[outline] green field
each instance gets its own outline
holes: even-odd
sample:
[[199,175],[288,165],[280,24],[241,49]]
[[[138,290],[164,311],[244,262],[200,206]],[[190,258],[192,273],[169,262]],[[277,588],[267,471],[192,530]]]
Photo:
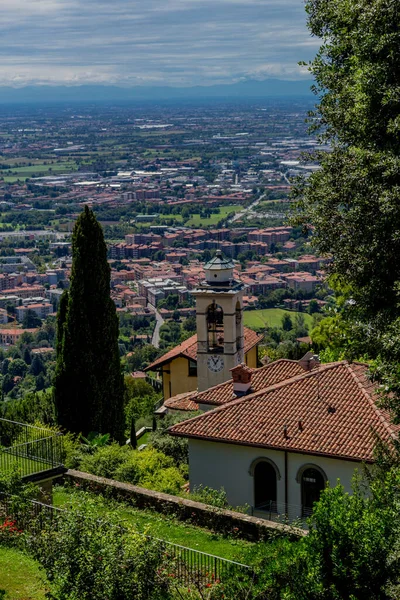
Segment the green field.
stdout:
[[194,215],[184,224],[187,226],[196,226],[194,227],[205,226],[203,227],[216,225],[220,220],[225,218],[231,213],[235,213],[240,212],[244,207],[240,205],[228,205],[226,206],[221,206],[219,214],[213,214],[208,218],[202,218],[199,213]]
[[[270,309],[252,310],[244,312],[244,325],[254,329],[259,329],[269,327],[281,327],[283,314],[289,314],[294,324],[297,312],[293,311],[290,311],[278,308],[272,308]],[[301,313],[304,317],[305,323],[309,330],[311,329],[313,321],[312,316],[307,313]]]
[[0,597],[3,598],[1,592],[6,592],[3,600],[45,600],[49,589],[46,579],[38,564],[32,559],[20,551],[13,549],[0,546]]
[[61,174],[69,173],[76,170],[76,165],[75,161],[66,161],[59,163],[51,163],[50,160],[47,164],[38,163],[31,165],[15,167],[9,170],[8,169],[0,170],[0,177],[3,177],[5,182],[13,182],[36,176],[58,175]]
[[60,507],[77,506],[86,498],[89,503],[96,499],[95,512],[100,516],[106,515],[110,508],[117,513],[121,520],[131,523],[140,531],[164,540],[197,550],[246,564],[249,554],[254,548],[255,544],[241,540],[234,539],[213,533],[209,530],[198,527],[181,521],[174,517],[146,510],[140,510],[123,503],[107,502],[100,496],[96,496],[87,492],[69,491],[65,488],[56,486],[53,493],[53,504]]

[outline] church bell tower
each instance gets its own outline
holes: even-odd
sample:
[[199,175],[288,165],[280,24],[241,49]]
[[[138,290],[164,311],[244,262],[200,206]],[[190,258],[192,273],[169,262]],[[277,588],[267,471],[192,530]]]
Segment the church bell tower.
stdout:
[[234,278],[233,274],[234,264],[218,250],[214,258],[205,265],[205,279],[197,289],[192,292],[196,299],[197,347],[197,363],[198,391],[202,391],[232,378],[229,370],[244,361],[244,334],[242,317],[244,284]]

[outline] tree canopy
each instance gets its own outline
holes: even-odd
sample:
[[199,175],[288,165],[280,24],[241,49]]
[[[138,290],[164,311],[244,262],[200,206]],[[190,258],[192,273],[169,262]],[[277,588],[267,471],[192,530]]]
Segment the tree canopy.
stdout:
[[308,0],[306,4],[309,29],[313,35],[321,38],[322,44],[309,69],[316,81],[314,91],[318,98],[316,108],[310,115],[311,129],[319,132],[320,141],[331,143],[330,151],[320,151],[311,159],[320,161],[322,169],[312,174],[310,178],[299,183],[295,191],[298,201],[296,223],[313,232],[314,243],[320,253],[334,255],[331,271],[337,276],[337,281],[346,284],[348,295],[354,302],[353,306],[363,318],[386,322],[398,316],[398,293],[400,277],[399,253],[400,249],[400,135],[400,13],[395,0]]
[[73,258],[70,289],[63,294],[58,312],[57,357],[55,380],[55,399],[59,424],[71,431],[87,433],[91,431],[109,433],[117,440],[123,440],[124,420],[123,406],[124,390],[123,377],[121,371],[118,344],[118,322],[115,306],[110,297],[110,268],[107,261],[107,250],[101,227],[97,221],[93,212],[86,206],[76,222],[72,238],[72,254]]

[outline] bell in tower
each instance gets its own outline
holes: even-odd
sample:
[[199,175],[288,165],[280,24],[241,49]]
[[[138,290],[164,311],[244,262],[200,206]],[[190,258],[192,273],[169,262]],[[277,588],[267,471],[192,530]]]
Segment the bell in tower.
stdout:
[[228,381],[231,377],[230,369],[243,361],[244,336],[242,315],[244,283],[234,279],[234,263],[226,257],[218,250],[214,258],[205,265],[205,281],[192,293],[196,298],[196,314],[198,347],[197,352],[198,378],[198,390],[202,391],[214,385]]

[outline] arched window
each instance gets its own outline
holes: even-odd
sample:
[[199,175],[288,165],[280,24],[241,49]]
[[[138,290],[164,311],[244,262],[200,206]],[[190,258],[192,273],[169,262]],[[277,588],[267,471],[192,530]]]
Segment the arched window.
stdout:
[[224,320],[223,309],[214,302],[207,308],[207,321],[208,343],[208,352],[212,352],[216,353],[224,351]]
[[279,472],[275,464],[270,460],[260,458],[253,462],[250,472],[254,478],[254,507],[258,510],[263,510],[271,512],[277,512],[277,479],[280,478]]
[[305,465],[300,469],[296,479],[301,485],[302,513],[303,518],[311,515],[314,503],[318,501],[322,492],[325,487],[327,479],[326,475],[322,469],[316,465],[311,464],[309,465]]

